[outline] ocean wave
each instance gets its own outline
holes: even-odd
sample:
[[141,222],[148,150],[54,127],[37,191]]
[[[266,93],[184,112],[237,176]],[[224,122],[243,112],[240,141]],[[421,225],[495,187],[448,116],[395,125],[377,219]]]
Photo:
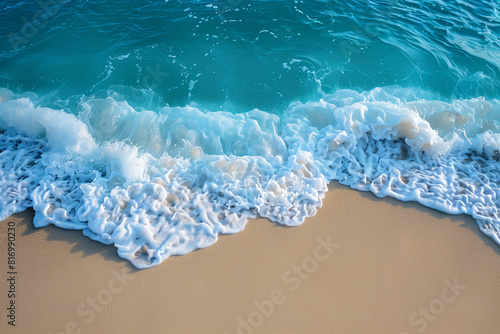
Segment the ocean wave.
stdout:
[[328,183],[334,180],[358,190],[371,191],[380,197],[391,196],[403,201],[416,201],[426,206],[452,214],[464,213],[474,217],[482,231],[500,244],[500,218],[498,213],[500,190],[500,101],[481,98],[443,101],[429,93],[416,89],[396,87],[385,87],[363,92],[340,90],[317,101],[292,104],[280,117],[257,109],[239,114],[201,110],[195,106],[167,107],[150,110],[133,107],[114,93],[104,97],[79,97],[75,107],[64,110],[43,106],[50,98],[29,93],[18,95],[6,89],[0,90],[0,190],[0,220],[31,207],[35,210],[34,226],[39,227],[52,224],[62,228],[82,230],[84,235],[103,243],[115,245],[119,255],[141,269],[159,264],[171,255],[182,254],[214,244],[218,235],[241,231],[249,218],[264,217],[283,225],[297,226],[316,213],[328,188]]

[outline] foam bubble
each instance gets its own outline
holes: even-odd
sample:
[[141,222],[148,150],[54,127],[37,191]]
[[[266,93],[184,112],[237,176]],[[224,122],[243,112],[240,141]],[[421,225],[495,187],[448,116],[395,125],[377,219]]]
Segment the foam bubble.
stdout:
[[32,94],[16,95],[6,89],[0,90],[0,150],[0,193],[1,219],[30,207],[35,209],[34,226],[39,227],[53,224],[62,228],[82,230],[84,235],[101,242],[115,245],[120,256],[131,261],[139,269],[159,264],[171,255],[182,254],[213,244],[220,233],[235,233],[243,229],[248,219],[260,216],[285,225],[296,226],[316,212],[332,179],[363,191],[371,191],[380,197],[391,196],[404,201],[417,201],[429,207],[453,214],[465,213],[474,217],[482,231],[500,244],[499,195],[500,101],[482,99],[441,101],[424,92],[396,87],[387,87],[361,93],[349,90],[342,90],[315,102],[293,104],[281,117],[257,110],[241,114],[204,111],[194,107],[165,107],[156,111],[136,109],[115,96],[83,98],[73,113],[41,106],[43,99]]

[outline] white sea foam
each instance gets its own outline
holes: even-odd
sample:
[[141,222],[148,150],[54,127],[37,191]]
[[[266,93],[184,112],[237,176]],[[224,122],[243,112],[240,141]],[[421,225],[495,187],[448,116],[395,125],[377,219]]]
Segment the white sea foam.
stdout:
[[36,227],[52,224],[64,228],[82,230],[85,235],[95,240],[116,246],[120,256],[129,260],[138,268],[155,266],[173,254],[182,254],[214,244],[219,233],[234,233],[242,230],[248,218],[261,216],[282,224],[295,226],[316,213],[330,181],[335,180],[359,190],[374,192],[378,197],[391,196],[404,201],[417,201],[429,207],[453,214],[466,213],[474,217],[482,231],[500,243],[499,195],[500,101],[483,99],[440,101],[428,93],[393,86],[360,93],[349,90],[339,91],[316,102],[293,104],[281,117],[257,110],[237,115],[224,112],[206,112],[193,107],[166,107],[156,111],[138,110],[117,98],[83,98],[75,110],[56,110],[38,105],[43,101],[33,94],[17,95],[4,89],[0,91],[0,161],[0,220],[32,206],[36,213],[34,223]]

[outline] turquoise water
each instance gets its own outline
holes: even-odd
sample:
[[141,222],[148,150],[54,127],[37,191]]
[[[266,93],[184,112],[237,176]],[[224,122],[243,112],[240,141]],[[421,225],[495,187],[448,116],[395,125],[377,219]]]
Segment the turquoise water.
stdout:
[[0,56],[2,68],[0,85],[16,92],[34,91],[38,94],[53,94],[63,99],[76,95],[92,95],[117,85],[139,89],[152,89],[164,105],[183,106],[193,101],[207,109],[245,112],[254,108],[280,114],[294,101],[308,102],[344,88],[360,91],[391,85],[420,88],[434,92],[444,99],[484,97],[497,98],[499,93],[500,33],[500,6],[493,1],[255,1],[233,0],[228,2],[198,1],[70,1],[57,6],[44,22],[37,22],[35,14],[43,9],[35,2],[7,2],[0,29],[3,47]]
[[286,225],[297,225],[316,213],[330,181],[335,180],[359,190],[419,203],[453,214],[466,213],[475,217],[482,231],[500,243],[500,220],[498,214],[500,190],[500,5],[495,1],[413,1],[409,0],[365,1],[358,0],[336,1],[49,1],[4,1],[0,23],[0,127],[2,131],[0,161],[1,219],[32,206],[36,210],[35,227],[50,224],[81,231],[92,239],[116,245],[119,254],[141,268],[156,265],[172,254],[181,254],[215,243],[218,233],[234,233],[243,229],[248,218],[261,216]]

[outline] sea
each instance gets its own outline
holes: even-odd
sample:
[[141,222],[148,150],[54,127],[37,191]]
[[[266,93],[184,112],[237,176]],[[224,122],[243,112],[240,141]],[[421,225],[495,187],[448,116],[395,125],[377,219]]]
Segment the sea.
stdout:
[[466,214],[473,217],[481,231],[500,245],[500,3],[496,0],[190,0],[45,0],[33,1],[3,0],[0,19],[0,220],[33,207],[35,228],[49,225],[81,231],[87,238],[115,246],[118,254],[138,268],[154,267],[172,255],[181,255],[216,243],[218,235],[242,231],[249,218],[262,217],[287,226],[300,225],[316,214],[331,182],[403,201],[412,201],[451,214]]

